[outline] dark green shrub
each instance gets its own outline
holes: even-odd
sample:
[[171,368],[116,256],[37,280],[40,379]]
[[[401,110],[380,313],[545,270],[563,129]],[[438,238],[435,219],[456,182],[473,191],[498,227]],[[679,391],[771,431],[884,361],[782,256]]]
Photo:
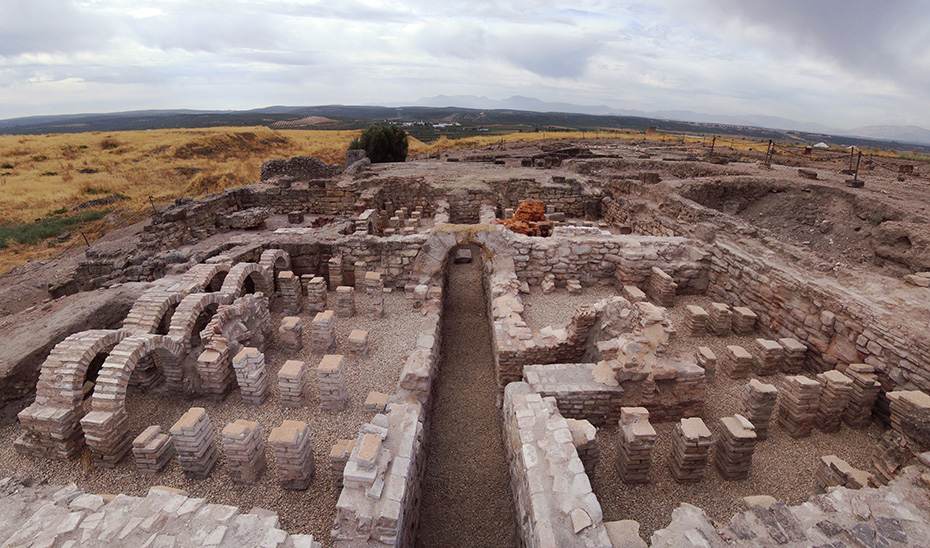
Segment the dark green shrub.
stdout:
[[408,140],[406,132],[397,126],[393,124],[387,126],[373,125],[363,131],[360,137],[353,139],[348,149],[363,149],[372,163],[397,162],[402,162],[406,160],[408,149]]
[[1,165],[0,164],[0,168],[5,169],[14,169],[14,166],[8,162],[6,162]]

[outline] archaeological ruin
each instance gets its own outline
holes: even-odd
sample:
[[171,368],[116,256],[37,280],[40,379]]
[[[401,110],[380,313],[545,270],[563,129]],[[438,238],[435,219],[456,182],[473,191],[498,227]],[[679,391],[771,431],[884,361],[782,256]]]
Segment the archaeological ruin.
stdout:
[[91,245],[4,334],[11,343],[0,357],[3,452],[0,468],[0,541],[5,546],[224,546],[303,547],[524,546],[529,547],[922,546],[930,539],[930,265],[926,180],[878,165],[857,188],[845,186],[841,165],[793,157],[761,166],[753,153],[709,153],[671,144],[615,143],[454,151],[397,164],[356,164],[347,170],[306,157],[267,161],[259,184],[162,207],[135,235]]

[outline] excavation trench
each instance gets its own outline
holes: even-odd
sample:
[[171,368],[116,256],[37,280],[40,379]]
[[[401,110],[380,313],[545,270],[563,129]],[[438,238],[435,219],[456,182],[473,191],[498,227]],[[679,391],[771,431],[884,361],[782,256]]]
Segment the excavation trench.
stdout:
[[416,546],[426,548],[446,546],[473,546],[494,547],[517,546],[512,496],[509,485],[509,474],[502,441],[500,412],[496,405],[497,392],[490,327],[483,278],[482,250],[472,247],[473,263],[454,264],[450,255],[445,292],[440,371],[432,410],[428,453],[422,489],[419,530]]

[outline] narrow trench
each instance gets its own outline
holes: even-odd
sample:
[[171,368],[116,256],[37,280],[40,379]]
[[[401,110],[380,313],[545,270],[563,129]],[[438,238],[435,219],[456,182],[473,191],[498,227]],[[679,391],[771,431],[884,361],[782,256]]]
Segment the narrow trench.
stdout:
[[472,247],[473,262],[463,264],[449,264],[445,296],[440,372],[432,411],[425,476],[423,481],[417,547],[517,547],[517,543],[508,469],[502,441],[500,412],[496,405],[497,389],[494,370],[490,327],[483,281],[482,250]]

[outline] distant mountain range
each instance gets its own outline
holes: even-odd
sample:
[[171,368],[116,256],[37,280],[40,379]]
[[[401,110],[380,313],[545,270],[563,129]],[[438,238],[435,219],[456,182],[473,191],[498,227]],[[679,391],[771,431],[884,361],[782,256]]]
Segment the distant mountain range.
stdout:
[[[547,102],[528,97],[516,96],[500,100],[490,99],[484,96],[464,95],[451,96],[439,95],[419,99],[412,105],[435,107],[457,107],[479,109],[509,109],[542,112],[555,112],[599,115],[637,116],[638,117],[709,124],[719,124],[754,127],[869,138],[873,139],[923,145],[930,145],[930,130],[915,126],[868,126],[845,130],[814,123],[804,123],[782,117],[759,115],[726,115],[699,113],[687,110],[640,111],[636,110],[614,109],[605,105],[582,105],[560,102]],[[388,106],[404,106],[398,104]]]
[[[585,131],[610,128],[632,129],[640,132],[653,125],[668,133],[740,135],[760,139],[790,140],[801,143],[829,142],[839,145],[858,144],[863,138],[875,141],[874,145],[890,148],[906,143],[919,147],[930,147],[930,130],[914,126],[872,126],[846,130],[832,130],[816,124],[802,124],[789,119],[767,116],[713,115],[684,111],[666,111],[648,112],[613,109],[604,105],[579,105],[518,96],[497,100],[476,96],[440,96],[419,99],[413,104],[355,106],[347,105],[299,106],[273,106],[243,111],[151,110],[110,113],[38,116],[0,120],[0,134],[31,134],[236,126],[269,126],[281,122],[290,122],[289,127],[304,117],[326,117],[333,121],[311,127],[323,129],[358,129],[377,122],[421,122],[427,125],[452,122],[473,126],[510,126],[530,131],[548,128],[573,128]],[[414,136],[430,138],[423,130],[410,130],[421,132]]]

